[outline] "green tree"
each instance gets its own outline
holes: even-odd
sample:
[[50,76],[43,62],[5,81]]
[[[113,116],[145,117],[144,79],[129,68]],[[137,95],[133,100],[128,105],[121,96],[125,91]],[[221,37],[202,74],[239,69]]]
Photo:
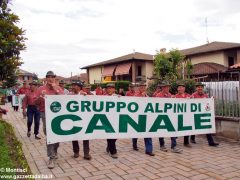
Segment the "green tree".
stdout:
[[171,49],[168,53],[164,52],[157,52],[157,53],[154,59],[154,74],[161,80],[171,80],[178,79],[180,76],[179,72],[179,68],[181,68],[181,65],[184,60],[184,57],[180,51],[176,49]]
[[6,81],[13,80],[13,78],[17,76],[15,76],[17,68],[23,63],[20,57],[20,52],[26,49],[25,42],[26,38],[24,37],[25,31],[16,25],[19,21],[19,17],[13,13],[12,13],[10,8],[8,6],[8,2],[7,0],[3,0],[0,4],[0,81]]
[[190,60],[187,60],[185,64],[186,64],[185,68],[186,70],[186,74],[188,78],[190,78],[190,74],[191,76],[193,70],[193,66]]

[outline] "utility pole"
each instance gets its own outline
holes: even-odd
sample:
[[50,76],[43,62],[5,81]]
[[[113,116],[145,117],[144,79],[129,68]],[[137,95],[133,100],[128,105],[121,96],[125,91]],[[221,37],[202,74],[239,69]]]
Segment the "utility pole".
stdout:
[[205,20],[206,34],[206,39],[207,45],[209,43],[208,34],[208,25],[207,18],[206,16]]

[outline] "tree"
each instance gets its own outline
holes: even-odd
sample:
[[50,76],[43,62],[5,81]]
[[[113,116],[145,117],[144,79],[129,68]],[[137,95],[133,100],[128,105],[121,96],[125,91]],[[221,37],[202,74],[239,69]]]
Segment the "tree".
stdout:
[[8,6],[8,1],[6,0],[2,0],[0,4],[0,58],[0,81],[7,81],[11,80],[12,81],[15,76],[17,68],[23,63],[20,57],[20,52],[26,49],[25,42],[26,38],[24,37],[25,31],[20,28],[16,25],[19,21],[19,17],[13,13],[12,13],[10,8]]
[[168,52],[167,54],[165,51],[159,52],[158,51],[154,59],[154,72],[157,77],[161,80],[171,80],[178,79],[180,76],[179,72],[179,68],[181,68],[181,65],[184,60],[184,57],[179,50],[175,49],[173,49]]
[[187,60],[186,63],[186,73],[188,78],[190,78],[190,74],[191,75],[193,70],[193,66],[190,60]]

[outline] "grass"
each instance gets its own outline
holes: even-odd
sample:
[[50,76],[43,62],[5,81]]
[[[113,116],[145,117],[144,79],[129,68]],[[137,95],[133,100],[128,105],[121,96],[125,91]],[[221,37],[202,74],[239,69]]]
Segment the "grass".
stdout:
[[6,171],[6,168],[15,169],[24,169],[27,171],[24,173],[14,172],[1,172],[0,170],[0,175],[30,175],[32,174],[26,160],[22,150],[22,145],[17,139],[15,136],[12,126],[6,122],[0,119],[0,164],[0,168],[5,170]]

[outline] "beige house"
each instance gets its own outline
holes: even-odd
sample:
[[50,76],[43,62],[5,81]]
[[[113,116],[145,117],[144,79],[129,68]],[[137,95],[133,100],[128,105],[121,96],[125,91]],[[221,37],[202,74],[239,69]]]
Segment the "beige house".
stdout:
[[129,54],[119,57],[98,63],[83,67],[81,68],[87,70],[88,78],[88,83],[92,84],[96,83],[112,81],[123,80],[127,80],[133,83],[143,82],[147,82],[148,80],[147,78],[152,76],[153,68],[153,55],[136,52]]
[[229,67],[235,64],[240,63],[240,43],[220,42],[212,42],[210,43],[195,47],[181,50],[181,52],[185,55],[187,59],[191,60],[192,64],[197,64],[206,62],[210,63],[214,63],[222,65],[226,67]]
[[[105,61],[87,66],[81,68],[87,70],[88,83],[92,84],[102,82],[121,80],[128,80],[134,83],[137,83],[141,81],[148,82],[148,77],[152,77],[153,73],[153,55],[136,52],[130,54]],[[231,66],[235,64],[240,63],[240,43],[218,42],[213,42],[195,47],[181,50],[182,53],[191,61],[194,66],[193,73],[193,77],[197,76],[201,76],[215,74],[220,72],[224,72]]]

